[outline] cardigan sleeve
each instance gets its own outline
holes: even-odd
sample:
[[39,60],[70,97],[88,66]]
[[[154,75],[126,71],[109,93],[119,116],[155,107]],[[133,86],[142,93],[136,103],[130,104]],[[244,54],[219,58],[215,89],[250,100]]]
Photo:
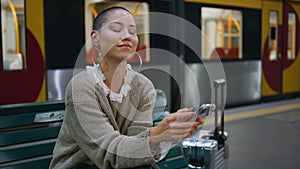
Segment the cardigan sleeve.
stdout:
[[[140,89],[142,90],[135,90],[136,93],[139,93],[140,98],[138,101],[137,107],[137,111],[135,114],[129,127],[128,127],[126,135],[130,136],[139,137],[149,137],[149,131],[153,124],[152,114],[156,99],[156,91],[151,81],[142,75],[139,75],[139,81],[138,85],[135,86],[135,89]],[[165,157],[165,156],[168,152],[171,146],[171,142],[161,142],[160,144],[152,148],[149,144],[152,153],[156,161],[156,162],[160,160]],[[141,87],[137,86],[142,86],[142,88]]]
[[83,150],[90,160],[100,168],[106,168],[110,167],[117,168],[121,168],[134,167],[143,165],[147,165],[155,163],[155,160],[149,146],[149,138],[145,137],[134,137],[123,135],[113,126],[107,114],[103,112],[103,109],[99,103],[101,102],[97,96],[96,92],[95,85],[87,80],[81,80],[79,81],[74,81],[67,95],[67,99],[66,112],[68,112],[66,116],[69,120],[65,121],[70,128],[71,134],[78,145]]
[[131,121],[131,123],[127,130],[126,135],[133,136],[143,134],[140,136],[147,137],[146,132],[151,126],[152,128],[152,114],[155,102],[156,96],[156,92],[154,88],[155,87],[151,87],[146,89],[140,93],[140,98],[138,101],[135,114],[133,118],[129,120]]

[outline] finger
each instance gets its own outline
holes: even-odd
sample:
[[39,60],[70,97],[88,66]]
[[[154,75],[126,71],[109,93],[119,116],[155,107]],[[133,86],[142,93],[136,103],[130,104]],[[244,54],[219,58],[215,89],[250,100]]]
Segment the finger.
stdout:
[[196,116],[195,112],[191,111],[185,111],[187,112],[175,113],[174,116],[176,116],[176,120],[186,120],[191,118],[196,117]]
[[196,124],[195,122],[193,127],[198,127],[200,125],[197,121]]
[[174,129],[190,129],[196,124],[193,122],[173,122],[169,124],[169,128]]
[[194,112],[188,112],[180,113],[176,112],[178,113],[174,113],[167,116],[167,123],[170,123],[174,121],[188,121],[193,120],[192,118],[196,116]]
[[193,108],[181,108],[183,109],[179,109],[177,112],[181,113],[185,112],[189,112],[193,111]]
[[179,128],[177,129],[184,128],[190,128],[194,126],[195,124],[195,122],[193,121],[189,122],[191,121],[185,122],[180,122],[176,121],[169,124],[170,129],[171,128]]
[[173,141],[182,139],[187,137],[191,134],[188,133],[184,133],[186,134],[179,135],[175,135],[171,136],[171,140]]
[[193,126],[189,133],[190,133],[190,135],[194,133],[196,130],[197,132],[198,126]]
[[205,121],[201,118],[199,117],[198,116],[195,122],[197,125],[201,125],[204,124]]
[[211,114],[212,112],[213,111],[209,111],[207,115],[207,116]]
[[173,130],[175,129],[171,129],[167,132],[172,136],[181,135],[185,135],[190,133],[191,129],[179,129]]

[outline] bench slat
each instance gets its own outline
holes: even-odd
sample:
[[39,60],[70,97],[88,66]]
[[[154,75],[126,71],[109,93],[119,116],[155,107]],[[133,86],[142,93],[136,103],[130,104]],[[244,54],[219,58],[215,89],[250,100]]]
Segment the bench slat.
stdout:
[[164,169],[173,168],[171,169],[183,168],[187,166],[187,163],[183,156],[183,155],[182,151],[181,146],[176,146],[169,150],[168,154],[164,157],[163,161],[158,162],[157,165],[161,168],[159,169]]
[[157,165],[158,165],[160,169],[176,169],[183,168],[187,167],[187,163],[186,161],[183,157],[181,158],[177,158],[172,160],[166,161],[162,161],[157,163]]
[[170,149],[168,153],[165,157],[165,159],[169,159],[174,157],[181,156],[183,154],[182,151],[182,150],[180,146],[176,146],[174,147],[171,149]]
[[52,154],[54,148],[55,142],[55,140],[51,140],[51,142],[44,143],[38,144],[32,143],[35,145],[26,145],[24,146],[20,145],[20,147],[16,146],[15,148],[11,148],[7,149],[3,148],[0,149],[0,164],[2,163],[19,160],[36,157],[46,155]]
[[1,163],[0,165],[0,169],[32,169],[36,168],[41,169],[48,169],[51,161],[51,157],[48,157],[40,159],[35,159],[29,160],[25,162],[19,163],[14,163],[6,165],[1,166]]
[[1,117],[0,120],[0,129],[4,129],[9,128],[23,126],[27,125],[31,125],[33,124],[34,116],[35,118],[35,113],[27,113],[29,114],[14,115]]
[[63,101],[52,101],[50,102],[42,102],[26,103],[20,104],[2,105],[0,107],[0,116],[18,114],[22,114],[26,113],[39,112],[49,111],[58,110],[64,110],[65,108],[65,102]]
[[32,113],[28,113],[16,115],[0,116],[0,131],[5,129],[18,127],[22,126],[26,126],[40,124],[45,123],[62,121],[64,113],[64,110],[56,110],[56,111],[36,112]]
[[47,139],[56,138],[57,138],[61,126],[46,126],[48,127],[30,129],[13,131],[7,132],[0,134],[0,146],[6,146],[10,145],[23,143],[30,142]]

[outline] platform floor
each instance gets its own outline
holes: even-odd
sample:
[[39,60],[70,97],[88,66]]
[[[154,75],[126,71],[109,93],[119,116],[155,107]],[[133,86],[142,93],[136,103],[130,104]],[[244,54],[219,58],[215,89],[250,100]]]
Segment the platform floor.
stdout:
[[225,111],[225,130],[228,131],[229,139],[228,138],[230,149],[229,168],[232,169],[300,169],[300,99],[292,99],[283,101],[247,106],[237,108],[227,109]]

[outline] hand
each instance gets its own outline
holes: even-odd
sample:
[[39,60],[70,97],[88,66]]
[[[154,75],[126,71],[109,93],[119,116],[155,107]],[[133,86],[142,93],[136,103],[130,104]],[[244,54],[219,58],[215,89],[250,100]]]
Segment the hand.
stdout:
[[175,113],[170,114],[163,119],[156,127],[151,128],[150,133],[150,143],[153,144],[157,144],[164,141],[166,142],[175,141],[186,137],[194,133],[198,126],[204,123],[204,122],[200,117],[196,117],[196,115],[192,108],[184,108],[179,110]]

